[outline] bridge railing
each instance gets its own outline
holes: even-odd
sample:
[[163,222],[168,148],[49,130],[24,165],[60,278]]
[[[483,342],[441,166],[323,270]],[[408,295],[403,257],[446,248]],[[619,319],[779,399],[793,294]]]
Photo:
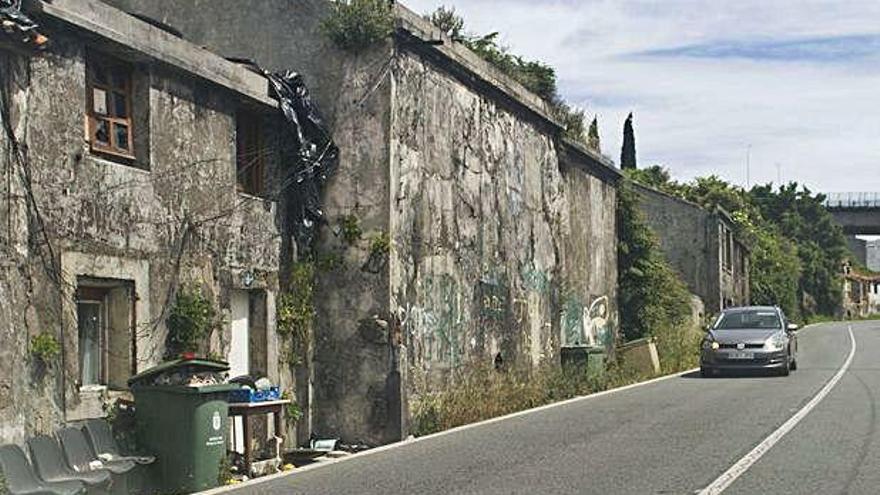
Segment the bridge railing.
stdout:
[[880,192],[850,192],[846,193],[827,193],[826,196],[825,206],[832,209],[837,208],[880,208]]

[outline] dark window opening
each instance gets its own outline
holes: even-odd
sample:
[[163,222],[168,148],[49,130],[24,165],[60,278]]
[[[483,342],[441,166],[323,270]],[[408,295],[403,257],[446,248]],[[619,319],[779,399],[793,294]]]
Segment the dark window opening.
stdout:
[[240,192],[255,195],[262,195],[264,191],[264,174],[265,152],[263,148],[262,131],[262,122],[260,116],[252,112],[244,111],[238,111],[236,118],[236,155],[237,187]]

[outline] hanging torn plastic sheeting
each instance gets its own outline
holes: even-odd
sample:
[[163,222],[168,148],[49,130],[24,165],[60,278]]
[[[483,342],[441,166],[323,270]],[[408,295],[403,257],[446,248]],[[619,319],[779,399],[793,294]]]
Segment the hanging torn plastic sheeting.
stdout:
[[49,39],[37,31],[39,25],[21,11],[21,0],[0,0],[0,32],[7,35],[18,38],[20,42],[30,45],[38,49],[44,49],[48,44]]
[[294,142],[296,164],[287,173],[283,184],[289,185],[292,194],[288,195],[288,205],[298,249],[302,253],[309,252],[313,242],[316,226],[324,220],[324,215],[320,202],[320,194],[328,178],[338,167],[339,151],[325,125],[321,116],[313,102],[301,75],[292,71],[273,73],[261,71],[269,80],[280,107],[289,125],[290,136]]

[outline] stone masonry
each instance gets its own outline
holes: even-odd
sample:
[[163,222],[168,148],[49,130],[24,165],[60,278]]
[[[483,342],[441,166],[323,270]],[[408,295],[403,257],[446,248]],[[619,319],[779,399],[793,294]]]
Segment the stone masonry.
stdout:
[[[109,400],[125,394],[127,377],[163,359],[167,315],[173,292],[185,284],[198,284],[224,317],[224,324],[204,345],[204,352],[226,357],[230,348],[230,302],[236,290],[252,296],[252,370],[279,381],[274,311],[282,254],[283,220],[275,197],[246,195],[236,190],[236,117],[239,111],[252,112],[273,123],[277,117],[277,103],[268,96],[266,79],[105,4],[91,0],[57,0],[51,3],[36,2],[33,14],[53,44],[41,54],[22,52],[14,46],[0,45],[0,81],[3,107],[0,152],[2,199],[0,217],[0,443],[18,442],[35,433],[49,433],[66,421],[106,415]],[[84,124],[87,106],[87,67],[97,57],[114,59],[131,68],[131,111],[135,157],[120,159],[93,150]],[[82,384],[81,326],[86,298],[105,305],[103,371],[107,376],[96,384]],[[52,335],[61,345],[61,355],[45,364],[30,354],[32,338],[40,334]],[[269,182],[277,164],[267,152],[265,175]],[[275,145],[271,134],[266,135],[267,148]]]

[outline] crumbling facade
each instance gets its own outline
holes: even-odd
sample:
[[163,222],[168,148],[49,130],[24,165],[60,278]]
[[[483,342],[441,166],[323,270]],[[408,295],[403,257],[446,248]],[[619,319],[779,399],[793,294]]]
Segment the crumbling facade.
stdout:
[[[317,269],[311,420],[314,435],[339,437],[348,442],[378,444],[398,440],[408,435],[409,396],[447,385],[451,372],[486,366],[531,368],[559,362],[559,349],[566,339],[612,347],[617,330],[616,185],[619,175],[607,159],[562,138],[562,129],[544,102],[400,5],[396,5],[397,28],[393,39],[353,55],[336,49],[320,32],[319,23],[327,11],[327,3],[319,0],[257,3],[245,11],[224,0],[200,10],[190,2],[110,0],[115,4],[172,25],[186,36],[224,55],[251,59],[268,68],[302,71],[327,117],[340,150],[340,169],[330,180],[322,203],[329,222],[321,231],[314,259]],[[229,8],[237,12],[235,23],[225,24],[221,18]]]
[[673,268],[678,272],[690,291],[701,299],[709,317],[727,307],[747,305],[750,299],[749,249],[735,234],[733,220],[723,210],[709,211],[695,204],[643,185],[635,184],[635,190],[639,197],[641,210],[648,224],[658,237],[661,249]]
[[[7,37],[0,45],[2,203],[0,217],[0,441],[17,442],[36,432],[50,432],[63,422],[106,415],[112,399],[125,395],[128,377],[164,359],[168,316],[175,294],[185,286],[203,292],[222,317],[220,325],[200,348],[204,353],[231,360],[234,372],[267,376],[288,389],[292,384],[279,368],[275,318],[284,231],[278,191],[269,189],[278,168],[277,139],[270,130],[278,118],[277,102],[269,97],[267,79],[115,8],[94,0],[33,2],[29,12],[50,42],[40,53]],[[52,341],[61,347],[55,356]]]

